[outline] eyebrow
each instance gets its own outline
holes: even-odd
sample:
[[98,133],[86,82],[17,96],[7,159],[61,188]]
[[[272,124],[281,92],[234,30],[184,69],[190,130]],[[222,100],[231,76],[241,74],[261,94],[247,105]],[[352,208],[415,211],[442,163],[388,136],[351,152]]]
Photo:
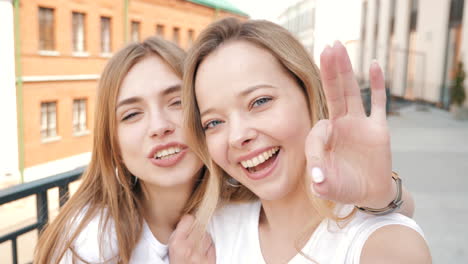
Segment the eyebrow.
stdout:
[[164,89],[161,93],[163,96],[173,93],[181,91],[181,85],[179,84],[175,84],[173,85],[172,85]]
[[[118,103],[116,107],[116,109],[117,109],[122,106],[125,105],[137,103],[142,101],[144,100],[140,97],[132,97],[125,99]],[[169,94],[177,92],[181,90],[181,85],[179,84],[174,84],[176,85],[172,85],[166,88],[162,91],[161,92],[162,95],[165,96]]]
[[244,97],[249,94],[258,89],[263,88],[275,88],[277,87],[267,84],[259,84],[250,87],[240,93],[240,95]]
[[[240,97],[244,97],[258,89],[263,88],[271,88],[276,89],[277,87],[267,84],[259,84],[250,87],[240,93]],[[213,108],[209,108],[201,113],[200,116],[201,117],[202,117],[207,114],[212,112],[216,110]]]
[[116,109],[117,109],[122,106],[125,105],[137,103],[142,101],[142,98],[140,97],[132,97],[125,99],[121,101],[117,104]]

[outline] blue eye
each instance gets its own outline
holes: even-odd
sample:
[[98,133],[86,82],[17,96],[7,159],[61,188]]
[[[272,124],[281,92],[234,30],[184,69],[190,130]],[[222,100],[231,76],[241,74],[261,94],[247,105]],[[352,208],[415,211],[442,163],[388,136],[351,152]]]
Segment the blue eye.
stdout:
[[209,121],[208,124],[207,122],[203,128],[205,131],[209,129],[213,128],[218,125],[222,123],[222,121],[218,120],[211,120],[213,121]]
[[258,99],[253,102],[252,107],[257,107],[262,105],[272,100],[272,98],[267,97],[263,97]]

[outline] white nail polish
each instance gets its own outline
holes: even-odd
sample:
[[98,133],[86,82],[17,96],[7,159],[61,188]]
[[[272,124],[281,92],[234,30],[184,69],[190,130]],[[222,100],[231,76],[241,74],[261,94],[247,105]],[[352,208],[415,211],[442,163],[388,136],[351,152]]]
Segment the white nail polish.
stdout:
[[314,167],[312,170],[312,179],[315,183],[319,183],[323,182],[325,178],[323,173],[321,169],[317,167]]

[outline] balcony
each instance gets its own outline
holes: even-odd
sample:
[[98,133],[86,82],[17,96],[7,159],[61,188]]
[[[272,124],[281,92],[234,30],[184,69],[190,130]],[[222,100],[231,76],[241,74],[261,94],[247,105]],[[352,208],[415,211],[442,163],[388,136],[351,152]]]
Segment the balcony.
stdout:
[[[35,245],[31,245],[31,239],[29,235],[36,231],[40,233],[53,214],[58,210],[49,204],[58,204],[56,207],[62,207],[68,199],[70,194],[70,184],[78,180],[84,171],[84,166],[71,171],[42,179],[14,186],[0,191],[0,211],[2,214],[2,227],[6,227],[7,232],[0,232],[0,252],[2,256],[2,263],[11,263],[15,264],[19,263],[19,252],[23,252],[27,251],[29,256],[21,257],[21,263],[32,261],[32,251]],[[35,210],[36,216],[34,220],[29,217],[24,217],[14,206],[6,207],[23,200],[23,204],[31,204],[35,197]],[[18,213],[22,215],[14,215],[14,220],[8,217],[5,221],[6,215],[5,211]],[[58,188],[58,194],[56,198],[48,197],[54,192],[54,188]],[[18,239],[27,237],[28,243],[18,243]],[[8,242],[11,254],[5,254]],[[30,258],[25,261],[23,258]],[[26,248],[22,249],[23,244]],[[49,198],[51,198],[51,202],[49,203]]]

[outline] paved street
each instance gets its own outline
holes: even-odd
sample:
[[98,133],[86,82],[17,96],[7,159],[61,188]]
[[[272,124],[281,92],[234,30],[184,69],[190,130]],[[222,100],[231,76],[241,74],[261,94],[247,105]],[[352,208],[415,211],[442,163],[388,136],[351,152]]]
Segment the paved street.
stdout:
[[404,179],[404,184],[413,194],[416,204],[415,219],[424,231],[430,247],[433,258],[433,263],[468,263],[468,125],[468,121],[455,121],[449,113],[433,108],[428,108],[428,111],[421,111],[415,106],[408,106],[398,110],[399,114],[390,116],[389,120],[392,139],[393,167]]

